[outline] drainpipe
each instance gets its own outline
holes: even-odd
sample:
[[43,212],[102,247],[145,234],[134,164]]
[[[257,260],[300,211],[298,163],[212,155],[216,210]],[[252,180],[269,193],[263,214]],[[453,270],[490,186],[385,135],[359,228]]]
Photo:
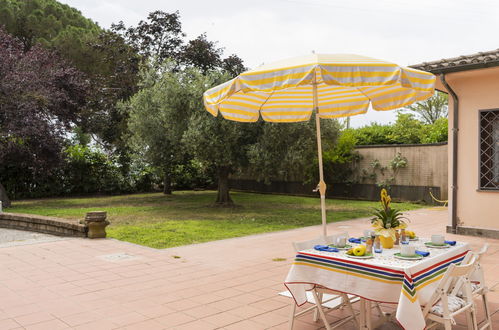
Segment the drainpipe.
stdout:
[[453,145],[452,150],[452,173],[451,194],[452,198],[451,211],[451,233],[457,233],[458,220],[457,215],[457,183],[458,157],[458,149],[459,111],[459,100],[457,95],[454,91],[449,85],[446,81],[444,72],[440,74],[440,79],[442,83],[451,96],[453,100],[453,113],[452,136]]

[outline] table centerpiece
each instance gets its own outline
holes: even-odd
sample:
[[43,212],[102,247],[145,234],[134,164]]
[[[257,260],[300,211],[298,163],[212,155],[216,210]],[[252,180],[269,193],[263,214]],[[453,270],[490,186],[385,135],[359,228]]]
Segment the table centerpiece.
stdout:
[[405,229],[407,225],[404,219],[407,219],[400,210],[391,208],[391,198],[383,187],[380,194],[381,198],[380,200],[382,207],[381,209],[374,209],[373,218],[370,219],[375,232],[379,237],[383,248],[388,249],[393,248],[394,242],[396,240],[397,230],[400,229]]

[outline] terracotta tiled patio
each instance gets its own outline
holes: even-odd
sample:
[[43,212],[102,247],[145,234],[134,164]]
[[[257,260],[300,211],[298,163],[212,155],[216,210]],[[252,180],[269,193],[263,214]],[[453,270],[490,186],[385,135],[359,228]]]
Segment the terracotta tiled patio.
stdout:
[[[321,232],[319,226],[161,250],[152,249],[114,240],[69,239],[23,245],[0,247],[0,329],[120,329],[268,329],[286,329],[291,300],[277,295],[285,289],[282,284],[294,255],[290,242],[315,238]],[[447,221],[447,211],[443,209],[424,209],[410,212],[411,226],[421,237],[444,232]],[[489,253],[483,262],[489,287],[494,288],[499,282],[499,240],[447,235],[447,237],[470,242],[475,249],[486,242],[490,243]],[[351,235],[360,234],[367,224],[365,219],[329,224],[329,231],[348,230]],[[495,323],[499,327],[499,292],[490,292],[489,299]],[[322,324],[312,322],[310,315],[305,315],[295,325],[295,329],[318,329]],[[341,312],[331,315],[332,320],[342,317]],[[386,324],[384,328],[397,328],[394,324]],[[350,322],[344,329],[354,328]],[[394,307],[384,306],[388,311]],[[467,329],[462,325],[458,329]]]

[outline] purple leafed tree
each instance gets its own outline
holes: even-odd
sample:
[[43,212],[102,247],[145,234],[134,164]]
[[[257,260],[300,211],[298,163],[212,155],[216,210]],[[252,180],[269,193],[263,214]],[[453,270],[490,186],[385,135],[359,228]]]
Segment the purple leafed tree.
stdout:
[[[20,42],[0,28],[0,181],[9,192],[9,173],[25,173],[27,182],[31,185],[40,177],[46,176],[56,167],[61,159],[61,150],[64,139],[72,125],[79,122],[79,112],[85,107],[87,96],[88,83],[83,74],[69,65],[51,51],[35,46],[25,52]],[[8,201],[4,198],[4,206]]]

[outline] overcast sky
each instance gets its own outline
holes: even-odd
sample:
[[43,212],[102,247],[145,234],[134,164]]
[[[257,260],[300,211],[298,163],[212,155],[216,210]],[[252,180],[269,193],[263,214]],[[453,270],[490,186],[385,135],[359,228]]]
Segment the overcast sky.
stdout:
[[[404,66],[434,60],[496,49],[499,45],[497,33],[499,29],[499,3],[492,0],[358,0],[252,0],[248,1],[224,0],[199,1],[189,0],[58,0],[76,8],[103,27],[108,28],[111,23],[122,20],[127,26],[135,25],[151,11],[160,10],[168,12],[179,10],[184,31],[191,40],[206,31],[209,40],[218,41],[220,46],[225,48],[225,55],[236,54],[243,59],[247,67],[254,68],[263,63],[311,53],[353,53],[391,61]],[[366,115],[352,117],[352,126],[362,126],[373,121],[384,123],[394,120],[395,113],[370,111]]]

